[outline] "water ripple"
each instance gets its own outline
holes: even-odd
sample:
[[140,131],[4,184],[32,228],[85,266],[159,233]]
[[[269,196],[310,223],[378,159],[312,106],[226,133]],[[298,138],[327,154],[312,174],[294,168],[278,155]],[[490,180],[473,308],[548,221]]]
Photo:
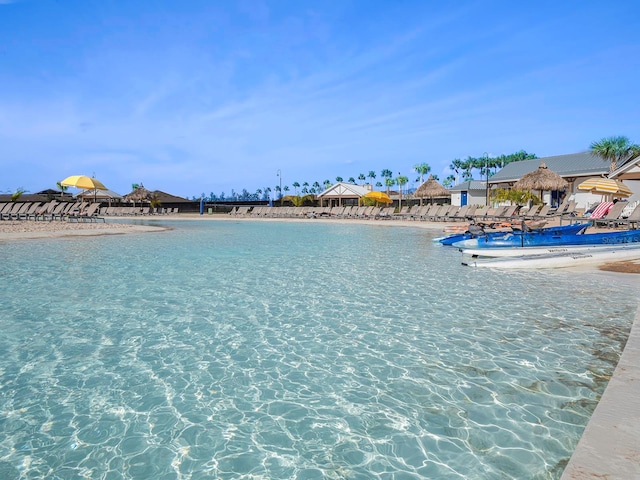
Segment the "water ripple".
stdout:
[[283,478],[430,478],[447,479],[558,478],[615,366],[635,314],[635,283],[613,283],[604,273],[482,273],[461,267],[456,251],[431,245],[430,234],[420,230],[319,225],[181,222],[164,234],[0,244],[5,260],[0,266],[0,306],[4,333],[0,340],[0,473],[1,479],[71,478],[118,479]]

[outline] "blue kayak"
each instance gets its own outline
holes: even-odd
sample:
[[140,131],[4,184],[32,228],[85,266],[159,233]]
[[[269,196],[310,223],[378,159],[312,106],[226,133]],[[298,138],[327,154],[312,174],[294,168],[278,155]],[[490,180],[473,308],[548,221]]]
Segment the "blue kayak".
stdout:
[[640,230],[628,230],[624,231],[593,233],[584,233],[584,231],[578,233],[568,234],[562,232],[558,233],[543,235],[533,232],[524,232],[520,234],[509,233],[501,236],[483,237],[456,242],[453,246],[459,248],[489,248],[512,247],[553,246],[566,245],[616,245],[636,243],[640,243]]
[[479,229],[481,231],[469,231],[462,233],[452,234],[438,239],[439,243],[446,245],[452,245],[458,242],[478,238],[487,238],[502,237],[508,234],[519,235],[529,233],[533,233],[543,235],[551,235],[560,233],[569,234],[579,233],[589,226],[589,223],[575,223],[569,225],[541,228],[528,231],[516,230],[509,232],[500,231],[498,232],[485,232]]

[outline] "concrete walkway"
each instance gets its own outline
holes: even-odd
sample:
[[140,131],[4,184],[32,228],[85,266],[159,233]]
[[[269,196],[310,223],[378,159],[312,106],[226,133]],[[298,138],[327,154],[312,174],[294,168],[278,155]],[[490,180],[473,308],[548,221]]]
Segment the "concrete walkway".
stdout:
[[584,432],[582,437],[560,480],[585,480],[589,479],[626,480],[640,480],[640,309],[639,307],[625,348],[613,375]]

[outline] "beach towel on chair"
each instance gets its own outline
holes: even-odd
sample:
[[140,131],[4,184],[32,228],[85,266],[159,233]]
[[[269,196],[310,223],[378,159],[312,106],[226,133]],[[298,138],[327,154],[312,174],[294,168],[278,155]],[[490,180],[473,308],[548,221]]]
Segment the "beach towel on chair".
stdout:
[[604,217],[608,212],[613,205],[614,205],[613,202],[602,202],[592,213],[589,218],[598,219]]

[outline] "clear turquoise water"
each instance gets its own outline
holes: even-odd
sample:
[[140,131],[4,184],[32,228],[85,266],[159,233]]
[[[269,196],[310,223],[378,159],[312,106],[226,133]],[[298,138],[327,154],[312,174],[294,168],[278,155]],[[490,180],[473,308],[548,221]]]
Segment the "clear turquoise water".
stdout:
[[235,479],[540,479],[559,478],[618,359],[636,310],[634,285],[602,273],[479,271],[461,266],[457,251],[431,244],[432,233],[417,229],[345,225],[242,222],[165,222],[176,228],[167,232],[0,244],[0,324],[0,479]]

